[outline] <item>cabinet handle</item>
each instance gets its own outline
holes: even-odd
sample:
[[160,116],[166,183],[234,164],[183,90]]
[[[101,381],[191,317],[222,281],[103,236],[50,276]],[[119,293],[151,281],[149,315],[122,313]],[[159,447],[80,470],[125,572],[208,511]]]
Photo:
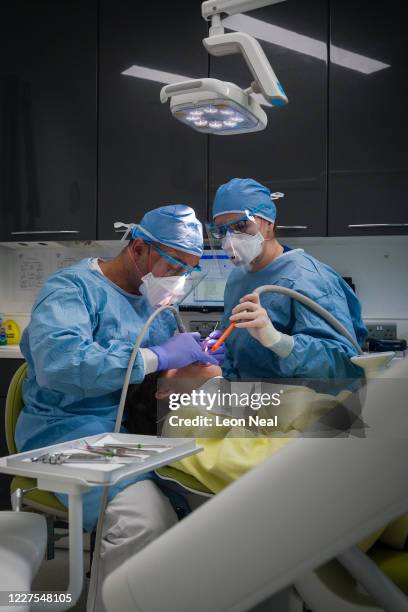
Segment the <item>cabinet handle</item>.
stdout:
[[374,228],[379,227],[383,228],[394,227],[408,227],[408,223],[368,223],[366,224],[350,224],[349,223],[348,228]]
[[277,228],[280,229],[299,230],[308,229],[308,226],[300,225],[278,225]]
[[77,230],[54,230],[56,231],[48,230],[32,230],[28,231],[15,231],[11,232],[11,235],[15,236],[20,235],[37,235],[58,234],[77,234],[81,233]]

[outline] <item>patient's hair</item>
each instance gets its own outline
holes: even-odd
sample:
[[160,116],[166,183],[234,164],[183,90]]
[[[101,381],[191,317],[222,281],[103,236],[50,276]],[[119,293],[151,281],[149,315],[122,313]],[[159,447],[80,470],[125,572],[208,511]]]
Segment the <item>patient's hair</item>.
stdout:
[[154,372],[146,376],[140,384],[129,386],[125,406],[125,426],[129,433],[147,435],[157,435],[157,400],[154,395],[157,389],[158,372]]

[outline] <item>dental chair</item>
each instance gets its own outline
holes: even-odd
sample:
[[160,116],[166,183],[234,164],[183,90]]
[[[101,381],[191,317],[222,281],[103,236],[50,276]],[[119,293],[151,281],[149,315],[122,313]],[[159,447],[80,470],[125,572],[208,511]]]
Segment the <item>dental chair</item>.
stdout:
[[[44,559],[47,540],[47,530],[45,518],[39,514],[8,511],[0,511],[0,591],[6,593],[11,591],[30,592],[33,579],[37,573]],[[3,598],[1,609],[17,612],[28,609],[27,605],[15,605],[2,607],[7,603]]]
[[[289,445],[227,488],[115,570],[103,584],[103,597],[107,612],[160,612],[165,594],[166,612],[248,611],[287,587],[296,588],[304,602],[315,612],[364,612],[372,611],[403,612],[408,610],[408,599],[356,545],[408,511],[408,414],[406,403],[408,384],[408,361],[403,361],[367,384],[363,418],[368,425],[366,438],[303,438]],[[290,605],[291,612],[302,610],[302,599],[294,597]],[[353,588],[360,596],[346,598]],[[395,388],[401,381],[405,387],[397,393]],[[343,592],[338,587],[339,576],[343,578]]]

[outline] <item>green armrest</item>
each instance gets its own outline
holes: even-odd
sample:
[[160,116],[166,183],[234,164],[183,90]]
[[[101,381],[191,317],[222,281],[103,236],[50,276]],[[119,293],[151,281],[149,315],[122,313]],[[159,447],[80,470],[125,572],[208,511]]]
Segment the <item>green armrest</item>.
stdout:
[[[27,505],[32,505],[32,507],[44,510],[50,514],[54,511],[56,512],[56,516],[65,517],[68,515],[68,510],[57,498],[54,493],[47,491],[42,491],[38,489],[28,492],[24,495],[24,503]],[[10,487],[12,493],[18,488],[25,489],[29,489],[37,486],[37,480],[18,476],[13,478]]]

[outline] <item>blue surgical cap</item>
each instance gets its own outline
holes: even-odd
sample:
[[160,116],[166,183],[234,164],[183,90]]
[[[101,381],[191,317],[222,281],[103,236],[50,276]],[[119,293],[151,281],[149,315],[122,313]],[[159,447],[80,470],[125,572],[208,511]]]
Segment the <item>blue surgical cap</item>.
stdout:
[[143,217],[139,224],[133,226],[131,233],[133,238],[149,239],[153,241],[193,255],[202,256],[203,250],[203,239],[202,224],[197,218],[193,209],[187,205],[181,204],[173,204],[160,207],[147,212]]
[[252,179],[233,178],[229,182],[224,184],[219,187],[216,193],[213,205],[213,218],[226,213],[245,213],[246,210],[252,211],[256,210],[256,215],[274,223],[276,216],[276,207],[271,197],[271,190]]

